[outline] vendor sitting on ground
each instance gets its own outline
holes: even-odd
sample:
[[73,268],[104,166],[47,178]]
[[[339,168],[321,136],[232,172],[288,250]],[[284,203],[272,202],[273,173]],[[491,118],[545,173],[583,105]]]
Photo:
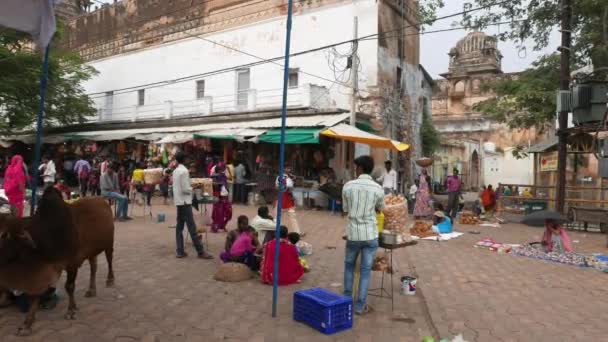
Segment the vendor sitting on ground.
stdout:
[[256,217],[252,221],[251,226],[254,228],[258,235],[258,239],[264,244],[274,238],[274,235],[267,234],[267,232],[274,232],[276,228],[276,223],[273,218],[269,213],[269,210],[267,206],[262,206],[258,208],[258,213]]
[[248,218],[243,215],[238,217],[238,229],[231,231],[227,237],[226,244],[226,250],[219,257],[225,262],[238,262],[246,264],[253,270],[258,270],[259,266],[255,254],[256,250],[259,245],[255,232],[252,227],[249,227]]
[[442,211],[436,211],[433,216],[433,228],[432,226],[433,231],[437,233],[442,234],[452,233],[453,229],[452,223],[450,217],[445,215],[446,214]]
[[288,235],[288,230],[286,226],[281,226],[280,231],[280,240],[274,239],[264,245],[264,249],[261,270],[261,279],[264,284],[273,284],[274,270],[274,262],[276,243],[280,244],[279,258],[278,283],[280,285],[290,285],[298,282],[304,273],[304,269],[300,263],[296,246],[292,245],[287,239]]
[[544,246],[545,252],[549,253],[550,252],[562,253],[567,252],[573,252],[572,245],[570,239],[562,225],[558,222],[553,220],[545,220],[545,227],[546,227],[541,244]]

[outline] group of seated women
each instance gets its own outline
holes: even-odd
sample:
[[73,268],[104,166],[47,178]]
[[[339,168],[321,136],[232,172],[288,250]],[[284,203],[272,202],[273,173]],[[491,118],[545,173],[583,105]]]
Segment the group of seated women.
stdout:
[[243,215],[238,217],[237,224],[237,229],[229,232],[226,238],[225,249],[219,256],[225,262],[237,262],[245,264],[252,270],[260,272],[262,283],[273,284],[274,274],[274,260],[277,243],[279,244],[279,260],[278,285],[288,285],[298,282],[305,271],[300,261],[298,249],[296,245],[300,236],[296,233],[289,233],[287,227],[281,225],[279,239],[275,239],[275,224],[273,218],[269,215],[267,207],[260,207],[251,227],[248,217]]

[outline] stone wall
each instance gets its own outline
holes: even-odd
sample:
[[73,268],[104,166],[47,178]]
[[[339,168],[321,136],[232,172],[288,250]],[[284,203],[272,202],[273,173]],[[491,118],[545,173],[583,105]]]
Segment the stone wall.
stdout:
[[[206,34],[286,15],[287,7],[287,0],[123,0],[101,8],[89,14],[78,17],[70,21],[67,26],[64,47],[79,51],[84,60],[94,60],[174,41],[194,35]],[[294,14],[324,6],[344,2],[344,0],[306,0],[294,2]]]

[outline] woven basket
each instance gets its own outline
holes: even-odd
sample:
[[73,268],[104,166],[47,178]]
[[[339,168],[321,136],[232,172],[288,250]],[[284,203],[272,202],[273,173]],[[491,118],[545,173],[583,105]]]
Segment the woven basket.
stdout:
[[144,183],[149,185],[153,185],[160,184],[162,179],[163,172],[163,168],[158,168],[154,169],[145,169],[144,172]]
[[250,270],[245,264],[240,263],[228,262],[220,265],[217,271],[214,276],[214,279],[218,281],[229,282],[238,282],[248,280],[252,278],[253,274]]
[[418,159],[415,161],[418,166],[423,167],[427,167],[432,165],[433,164],[433,160],[430,158],[425,157],[423,158]]

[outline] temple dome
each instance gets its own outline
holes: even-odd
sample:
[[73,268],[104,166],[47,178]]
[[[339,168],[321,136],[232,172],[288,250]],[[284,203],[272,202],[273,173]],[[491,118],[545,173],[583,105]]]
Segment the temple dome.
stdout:
[[450,59],[449,72],[445,74],[455,76],[465,74],[477,73],[481,72],[486,73],[502,73],[501,66],[502,55],[498,49],[496,37],[487,35],[480,31],[474,31],[458,41],[456,45],[449,52]]

